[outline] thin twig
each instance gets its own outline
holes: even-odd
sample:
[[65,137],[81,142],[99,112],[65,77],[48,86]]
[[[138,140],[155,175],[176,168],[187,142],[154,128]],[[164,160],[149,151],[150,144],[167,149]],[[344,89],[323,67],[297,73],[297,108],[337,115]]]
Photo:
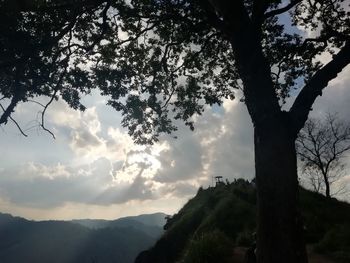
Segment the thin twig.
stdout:
[[49,133],[50,133],[53,138],[53,139],[57,139],[56,138],[53,132],[46,128],[45,123],[45,115],[46,111],[51,103],[52,103],[56,96],[58,91],[58,89],[67,71],[67,69],[66,67],[64,71],[61,75],[57,83],[56,84],[53,95],[52,94],[51,98],[47,104],[45,105],[43,110],[41,114],[41,122],[40,126],[41,126],[43,130]]
[[31,102],[39,105],[43,107],[44,109],[45,105],[37,101],[29,99],[29,100],[26,101]]

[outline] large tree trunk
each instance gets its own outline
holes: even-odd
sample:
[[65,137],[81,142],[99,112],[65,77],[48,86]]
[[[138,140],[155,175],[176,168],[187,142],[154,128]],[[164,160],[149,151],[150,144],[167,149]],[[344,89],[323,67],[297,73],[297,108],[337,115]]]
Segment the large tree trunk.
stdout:
[[257,259],[258,263],[303,263],[308,262],[303,238],[301,218],[297,210],[298,196],[298,188],[295,141],[299,127],[294,127],[289,114],[282,112],[271,76],[271,66],[263,51],[261,40],[262,30],[248,13],[243,1],[211,0],[209,2],[217,13],[222,17],[224,24],[223,32],[227,35],[234,53],[236,66],[243,83],[243,90],[247,107],[255,128],[255,162],[258,197],[258,222]]
[[258,197],[258,223],[257,246],[257,263],[303,263],[307,262],[307,256],[303,236],[303,227],[300,215],[297,208],[298,204],[298,186],[296,156],[294,136],[289,133],[288,125],[274,125],[267,123],[259,127],[255,127],[255,161],[257,185]]

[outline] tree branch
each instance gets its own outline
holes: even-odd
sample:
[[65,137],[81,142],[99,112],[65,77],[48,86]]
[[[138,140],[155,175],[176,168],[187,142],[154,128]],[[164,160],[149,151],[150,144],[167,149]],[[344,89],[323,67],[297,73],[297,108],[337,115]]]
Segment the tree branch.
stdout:
[[253,22],[256,26],[258,28],[260,27],[264,19],[264,14],[268,7],[268,1],[264,0],[255,0],[253,4],[252,16],[252,20]]
[[4,107],[3,110],[4,111],[3,113],[0,117],[0,125],[2,124],[6,124],[11,115],[14,111],[14,110],[18,103],[23,97],[23,88],[20,84],[19,86],[18,73],[19,70],[17,68],[15,75],[15,79],[13,95],[9,104],[6,109]]
[[284,7],[270,11],[266,13],[265,12],[264,19],[266,19],[270,17],[278,15],[283,13],[286,12],[291,9],[299,3],[303,1],[301,0],[291,0],[291,2]]
[[208,0],[210,1],[198,1],[199,4],[203,9],[206,13],[208,22],[216,29],[218,30],[227,36],[229,36],[229,32],[230,32],[229,28],[225,24],[218,16],[215,10],[215,8],[213,8],[212,1]]
[[[245,102],[254,125],[259,122],[264,122],[268,119],[272,122],[278,117],[281,111],[275,91],[273,81],[271,75],[271,69],[269,63],[264,54],[260,38],[244,4],[244,1],[240,0],[241,1],[210,0],[210,2],[230,30],[229,35],[229,40],[235,55],[235,61],[238,73],[244,85],[244,89]],[[269,114],[264,114],[264,112],[269,112]]]
[[[20,126],[15,119],[14,119],[10,116],[7,117],[16,125],[16,126],[20,132],[23,136],[27,137],[28,135],[25,133],[24,132]],[[0,105],[1,109],[5,112],[5,109],[1,103]]]
[[345,45],[334,57],[332,61],[331,61],[315,73],[315,74],[310,80],[303,88],[295,100],[289,112],[290,115],[293,121],[295,134],[297,134],[304,125],[308,117],[309,112],[314,102],[319,95],[322,95],[322,90],[327,87],[328,83],[338,75],[350,62],[350,40]]
[[67,66],[64,71],[61,74],[55,86],[54,91],[49,101],[44,107],[43,111],[41,113],[41,123],[40,125],[44,131],[48,132],[53,138],[53,139],[57,139],[56,138],[53,132],[46,128],[45,123],[45,114],[48,108],[55,98],[59,90],[59,88],[62,83],[67,72]]
[[28,0],[11,0],[9,5],[7,5],[11,10],[19,12],[29,12],[46,11],[50,11],[60,9],[75,9],[88,6],[94,6],[99,5],[107,0],[85,0],[63,1],[52,1],[52,3],[44,3],[48,1],[41,1],[43,2],[38,4],[36,1]]

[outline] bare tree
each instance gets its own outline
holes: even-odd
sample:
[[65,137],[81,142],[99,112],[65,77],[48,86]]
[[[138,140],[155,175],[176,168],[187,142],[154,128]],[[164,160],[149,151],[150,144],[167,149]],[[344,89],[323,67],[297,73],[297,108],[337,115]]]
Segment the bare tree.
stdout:
[[338,118],[336,114],[329,114],[322,120],[311,119],[306,122],[304,127],[299,134],[297,141],[297,151],[302,164],[303,175],[307,178],[316,192],[324,192],[327,197],[340,193],[344,188],[340,186],[336,191],[331,191],[331,185],[337,181],[345,175],[345,167],[344,160],[345,154],[350,148],[350,124]]

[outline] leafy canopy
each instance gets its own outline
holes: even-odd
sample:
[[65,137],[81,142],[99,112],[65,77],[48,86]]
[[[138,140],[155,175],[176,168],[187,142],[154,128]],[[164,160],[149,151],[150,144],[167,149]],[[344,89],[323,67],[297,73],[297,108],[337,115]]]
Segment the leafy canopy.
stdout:
[[[48,104],[43,105],[42,127],[44,128],[44,113],[52,100],[62,98],[74,109],[85,110],[80,100],[81,95],[90,93],[93,88],[99,89],[101,94],[109,97],[108,104],[123,114],[122,126],[128,127],[130,135],[139,143],[153,143],[162,132],[169,133],[177,129],[171,119],[181,119],[193,129],[193,116],[202,113],[206,105],[221,104],[224,98],[235,98],[235,91],[243,88],[231,44],[232,36],[230,26],[213,6],[220,1],[180,0],[162,0],[124,1],[120,0],[28,1],[14,1],[6,0],[0,2],[0,101],[3,112],[0,118],[0,124],[6,123],[18,104],[34,100],[39,96],[49,96]],[[306,84],[322,65],[319,56],[326,53],[335,54],[350,38],[350,15],[345,0],[293,0],[289,1],[267,0],[261,1],[245,0],[241,2],[254,28],[254,32],[268,61],[275,92],[282,105],[293,89],[297,89]]]

